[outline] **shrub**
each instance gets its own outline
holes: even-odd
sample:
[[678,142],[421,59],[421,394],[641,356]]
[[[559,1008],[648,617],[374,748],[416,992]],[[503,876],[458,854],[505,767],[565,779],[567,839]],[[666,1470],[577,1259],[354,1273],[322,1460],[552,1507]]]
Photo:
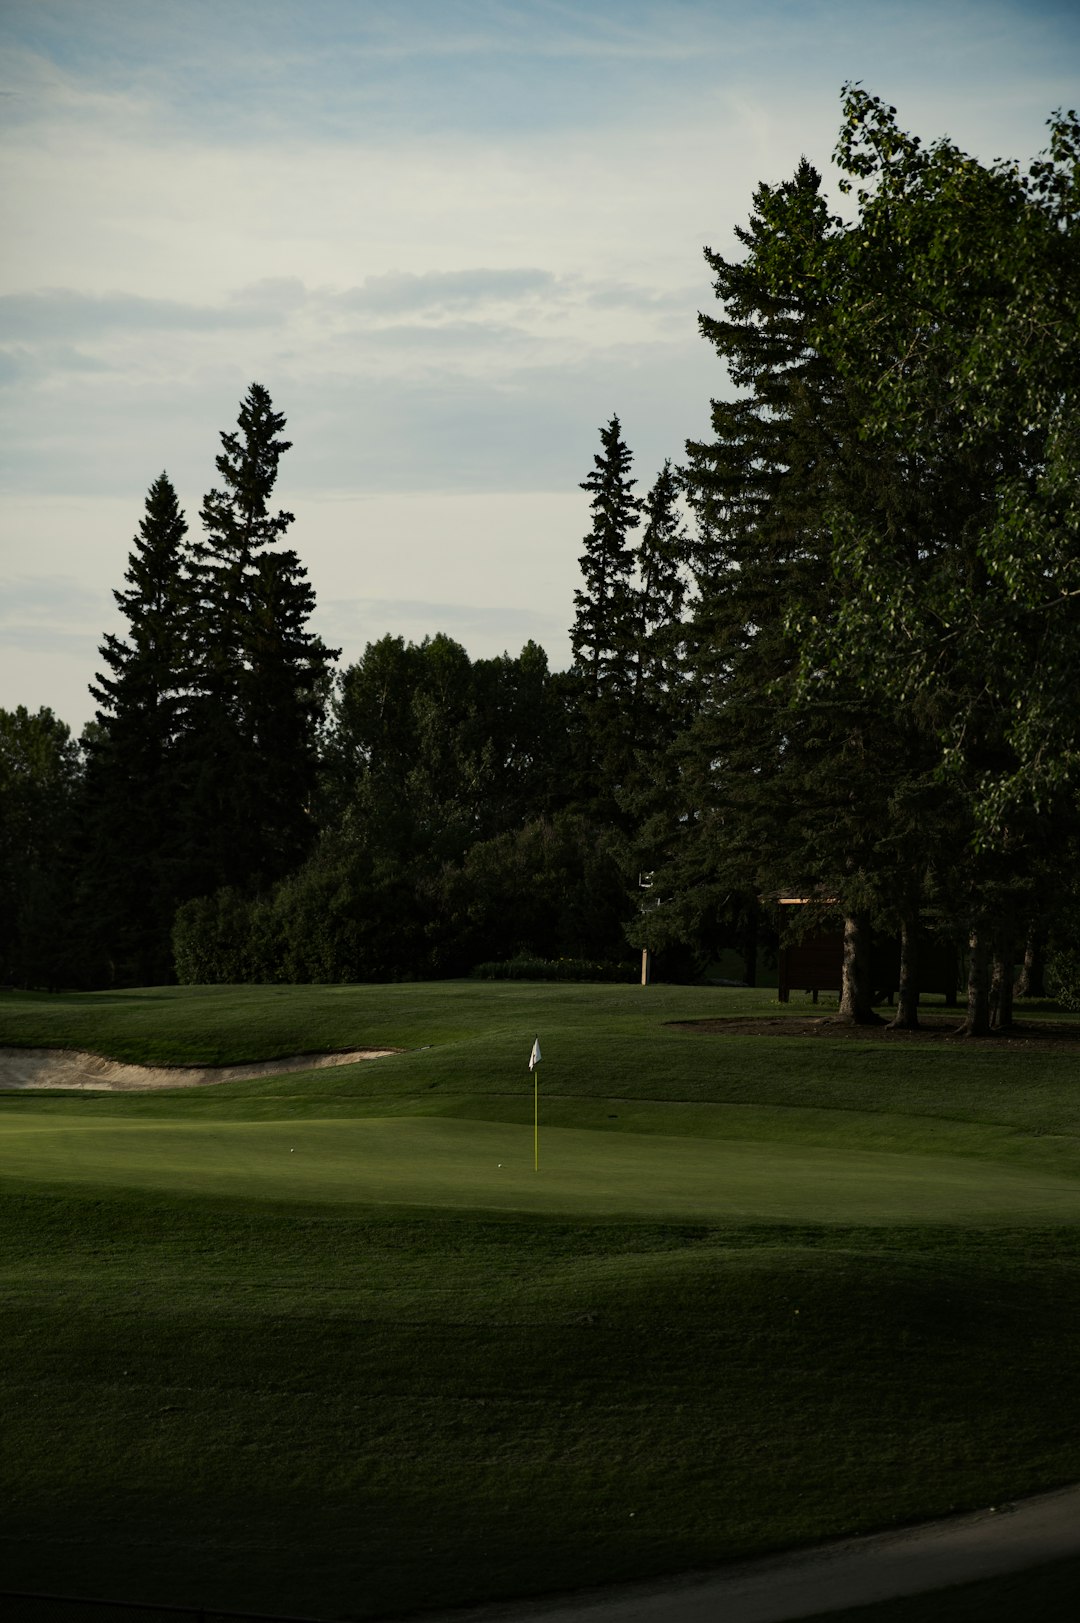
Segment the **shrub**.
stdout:
[[1080,949],[1062,946],[1052,950],[1048,956],[1045,973],[1046,991],[1064,1008],[1073,1012],[1080,1011]]
[[605,962],[574,958],[546,959],[523,954],[507,960],[486,962],[475,965],[470,974],[471,978],[490,980],[522,980],[633,983],[638,979],[640,971],[636,965]]

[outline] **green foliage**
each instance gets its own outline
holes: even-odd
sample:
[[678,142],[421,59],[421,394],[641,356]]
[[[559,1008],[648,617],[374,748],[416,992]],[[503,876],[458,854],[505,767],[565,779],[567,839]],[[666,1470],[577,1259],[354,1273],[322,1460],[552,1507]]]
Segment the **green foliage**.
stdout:
[[637,575],[636,591],[637,617],[634,706],[649,713],[640,729],[648,748],[658,747],[678,721],[687,696],[682,663],[683,613],[688,591],[687,567],[691,546],[679,506],[680,485],[669,459],[642,503],[643,530],[636,555]]
[[447,961],[464,970],[481,959],[508,959],[521,953],[540,958],[569,957],[604,959],[622,956],[621,928],[631,906],[626,879],[611,838],[578,815],[564,813],[550,819],[536,819],[472,847],[459,864],[443,867],[433,892],[435,915],[450,949]]
[[472,978],[482,980],[562,981],[623,983],[636,981],[639,972],[637,966],[569,958],[544,959],[520,953],[512,959],[479,963],[470,972]]
[[1080,1011],[1080,952],[1073,948],[1060,947],[1053,951],[1046,962],[1045,979],[1048,992],[1063,1008],[1073,1011]]
[[362,853],[355,853],[330,840],[324,841],[304,866],[271,890],[252,896],[227,887],[208,897],[193,899],[178,910],[173,936],[177,978],[182,984],[299,983],[392,980],[417,973],[424,949],[415,896],[407,877],[391,863],[370,864]]
[[1080,1010],[1080,911],[1071,885],[1064,883],[1059,893],[1057,910],[1046,954],[1043,977],[1046,993],[1062,1007],[1074,1011]]
[[479,959],[526,949],[543,954],[618,952],[628,901],[623,876],[606,842],[579,819],[563,815],[551,821],[538,821],[471,846],[460,861],[426,862],[423,854],[388,855],[350,819],[342,830],[325,836],[299,871],[254,898],[230,889],[185,904],[179,911],[173,936],[177,975],[183,985],[259,981],[279,983],[370,981],[465,973]]
[[163,471],[150,488],[125,575],[129,590],[113,593],[129,625],[126,640],[107,633],[99,651],[105,668],[90,688],[99,705],[89,753],[87,780],[88,857],[82,883],[82,909],[110,967],[109,979],[122,983],[147,984],[171,978],[170,930],[177,901],[188,893],[189,866],[183,853],[185,780],[180,763],[180,742],[189,723],[187,708],[191,699],[194,601],[188,571],[187,524],[168,476]]
[[819,695],[797,690],[802,646],[790,622],[796,614],[828,619],[843,584],[833,578],[827,517],[837,489],[863,488],[871,477],[858,448],[857,405],[812,337],[823,299],[818,277],[840,227],[822,195],[819,175],[804,159],[789,182],[757,187],[750,223],[736,232],[746,252],[737,262],[705,250],[724,315],[700,317],[702,335],[713,345],[741,394],[712,401],[712,439],[689,443],[683,476],[699,527],[691,557],[697,592],[684,628],[684,665],[693,699],[658,766],[652,791],[639,796],[638,860],[664,905],[635,924],[631,940],[659,947],[682,945],[705,957],[733,938],[751,950],[758,926],[756,897],[784,891],[828,895],[850,912],[880,908],[895,883],[898,855],[886,845],[897,823],[891,802],[923,769],[904,723],[885,716],[850,687]]
[[838,609],[833,635],[813,641],[810,654],[886,701],[915,707],[940,756],[941,768],[970,812],[979,845],[993,852],[1008,849],[1013,867],[1043,814],[1061,813],[1074,799],[1070,785],[1080,742],[1072,696],[1080,676],[1080,512],[1076,509],[1080,357],[1080,256],[1077,252],[1080,128],[1074,115],[1052,117],[1050,152],[1023,173],[1014,162],[979,163],[945,138],[926,146],[897,128],[894,110],[856,87],[847,89],[837,159],[857,190],[858,218],[838,237],[821,277],[829,296],[814,337],[859,395],[866,451],[904,474],[874,517],[838,501],[830,514],[836,564],[852,585]]
[[[902,932],[906,984],[914,989],[920,916],[931,904],[951,936],[972,939],[972,1030],[984,1030],[992,946],[998,991],[1010,984],[1011,945],[1063,909],[1057,870],[1080,846],[1076,793],[1080,672],[1080,120],[1055,113],[1047,152],[1030,165],[976,162],[945,138],[927,145],[898,128],[895,109],[849,85],[837,153],[850,217],[833,214],[812,165],[756,189],[737,260],[706,250],[720,311],[699,321],[738,393],[712,401],[712,429],[639,498],[619,417],[609,419],[584,488],[591,501],[567,672],[553,675],[539,646],[477,662],[449,636],[380,639],[332,687],[332,654],[309,629],[315,599],[298,555],[284,545],[293,517],[272,507],[286,424],[263,385],[252,384],[222,445],[194,544],[166,474],[152,484],[119,601],[129,635],[105,637],[86,789],[58,796],[58,821],[42,814],[43,857],[27,845],[21,790],[2,778],[0,972],[41,981],[167,979],[170,927],[184,981],[338,982],[463,974],[478,962],[622,959],[626,941],[655,950],[670,974],[690,975],[723,946],[737,944],[749,966],[768,930],[762,898],[784,891],[830,899],[857,940],[873,925]],[[850,952],[842,1007],[860,1021],[873,1017]],[[650,873],[657,907],[638,909],[637,874]]]
[[268,391],[255,382],[241,403],[237,432],[221,433],[222,451],[215,460],[222,485],[206,494],[201,514],[205,537],[192,547],[194,677],[182,754],[187,794],[185,840],[199,873],[191,888],[208,892],[221,885],[247,888],[279,878],[296,865],[311,845],[314,832],[310,811],[316,785],[318,734],[328,695],[329,668],[336,654],[307,628],[315,597],[296,552],[280,546],[294,515],[269,509],[281,457],[291,444],[280,436],[286,418],[274,410]]
[[328,813],[377,850],[408,858],[458,859],[472,845],[550,809],[560,799],[559,775],[566,753],[566,717],[561,691],[549,673],[545,651],[530,641],[518,655],[472,661],[461,644],[442,634],[416,644],[388,636],[368,645],[361,659],[342,673],[324,751],[324,790]]
[[629,475],[632,461],[617,415],[600,432],[602,450],[594,456],[594,468],[580,487],[591,496],[592,523],[580,561],[582,584],[574,593],[575,615],[570,633],[573,656],[571,702],[575,715],[574,803],[603,824],[618,817],[618,791],[633,773],[635,750],[640,741],[638,723],[638,675],[642,628],[640,603],[634,586],[635,554],[630,538],[641,522],[642,501],[631,493],[637,481]]
[[84,954],[73,914],[78,876],[78,828],[83,772],[82,755],[68,728],[46,707],[33,714],[20,705],[13,711],[0,710],[0,980],[24,986],[54,987],[79,983],[84,969]]
[[258,905],[235,889],[225,888],[208,897],[193,898],[178,909],[173,931],[173,951],[177,979],[182,984],[235,984],[272,978],[264,974],[265,960],[258,950],[258,938],[253,917]]
[[714,440],[688,445],[687,481],[700,521],[698,600],[686,644],[703,703],[664,765],[664,791],[641,830],[642,865],[657,868],[685,917],[706,918],[720,882],[735,896],[785,889],[837,898],[849,918],[901,924],[913,940],[920,905],[929,899],[979,945],[971,981],[972,1029],[982,1029],[991,920],[1001,975],[1008,979],[1009,939],[1048,909],[1054,854],[1076,837],[1072,778],[1080,747],[1073,696],[1080,681],[1080,519],[1076,505],[1080,356],[1080,256],[1076,252],[1080,128],[1074,114],[1051,119],[1051,151],[1024,175],[1014,163],[979,164],[944,139],[927,146],[897,128],[894,109],[849,86],[837,157],[857,207],[852,222],[831,214],[806,161],[787,185],[759,187],[739,263],[708,253],[726,315],[701,321],[742,396],[713,403]]
[[594,468],[580,486],[591,496],[592,524],[580,562],[584,585],[574,593],[576,613],[571,635],[575,663],[583,670],[589,699],[594,703],[603,697],[621,698],[628,691],[634,643],[633,625],[634,609],[631,579],[635,559],[629,543],[630,533],[640,525],[642,502],[631,493],[637,481],[630,477],[631,454],[623,439],[617,415],[600,432],[602,451],[594,456]]

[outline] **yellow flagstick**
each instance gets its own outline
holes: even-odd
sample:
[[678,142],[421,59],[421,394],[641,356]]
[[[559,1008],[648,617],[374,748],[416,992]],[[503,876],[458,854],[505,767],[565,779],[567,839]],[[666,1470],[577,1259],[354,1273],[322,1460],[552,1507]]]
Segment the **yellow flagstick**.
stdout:
[[538,1106],[538,1067],[541,1057],[538,1035],[534,1041],[529,1061],[529,1069],[533,1072],[534,1082],[534,1171],[539,1171],[539,1153]]

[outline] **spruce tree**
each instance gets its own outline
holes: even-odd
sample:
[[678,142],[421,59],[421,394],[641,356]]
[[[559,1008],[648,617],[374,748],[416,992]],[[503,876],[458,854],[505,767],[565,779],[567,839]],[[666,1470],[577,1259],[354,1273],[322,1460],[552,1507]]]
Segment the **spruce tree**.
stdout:
[[787,890],[833,902],[845,916],[846,957],[842,1015],[857,1021],[873,1019],[864,967],[871,917],[882,905],[882,832],[897,770],[907,770],[907,739],[859,692],[801,684],[800,639],[793,622],[830,622],[845,588],[832,569],[829,516],[841,490],[855,505],[877,503],[884,473],[863,456],[858,430],[859,400],[813,341],[822,299],[820,283],[841,223],[828,213],[816,171],[803,159],[791,182],[757,188],[750,224],[737,233],[747,252],[737,263],[706,250],[724,315],[701,317],[700,328],[724,361],[740,396],[713,402],[713,439],[689,445],[686,478],[704,540],[696,571],[700,589],[687,639],[700,710],[678,749],[680,795],[673,800],[669,827],[681,891],[714,908],[723,889],[731,899]]
[[189,783],[188,854],[200,870],[200,890],[267,882],[283,874],[301,859],[313,833],[311,812],[317,772],[317,732],[328,696],[330,665],[337,655],[307,628],[315,598],[297,553],[280,545],[294,516],[270,507],[280,460],[291,444],[281,436],[285,423],[264,386],[253,382],[242,402],[236,431],[221,433],[222,450],[216,460],[220,483],[207,494],[200,512],[205,535],[194,547],[196,685],[185,751]]
[[643,527],[636,553],[636,637],[633,705],[639,734],[650,749],[660,748],[681,718],[689,696],[682,659],[684,633],[683,617],[688,588],[687,570],[689,542],[679,507],[679,481],[668,459],[642,504]]
[[619,419],[615,415],[601,432],[602,451],[594,456],[594,469],[580,486],[591,495],[592,524],[580,562],[584,586],[574,592],[576,615],[570,634],[574,659],[582,671],[590,702],[609,697],[622,698],[629,692],[633,642],[633,601],[631,585],[634,558],[628,535],[640,525],[641,501],[631,493],[637,481],[629,476],[633,456],[623,441]]
[[168,476],[163,471],[151,486],[125,574],[127,588],[113,594],[129,625],[125,637],[107,634],[99,650],[105,668],[90,688],[98,704],[87,775],[87,853],[82,894],[112,980],[151,985],[170,977],[170,933],[174,908],[186,891],[179,810],[183,797],[178,750],[189,701],[191,599],[187,574],[187,524]]
[[594,456],[594,469],[580,486],[591,495],[592,523],[580,561],[584,585],[574,593],[575,615],[571,636],[576,684],[579,762],[577,791],[582,800],[592,802],[602,818],[616,815],[615,796],[630,770],[637,741],[632,720],[638,629],[633,577],[635,559],[629,536],[640,524],[642,502],[632,494],[636,481],[630,475],[632,456],[623,439],[619,417],[615,416],[600,430],[602,451]]

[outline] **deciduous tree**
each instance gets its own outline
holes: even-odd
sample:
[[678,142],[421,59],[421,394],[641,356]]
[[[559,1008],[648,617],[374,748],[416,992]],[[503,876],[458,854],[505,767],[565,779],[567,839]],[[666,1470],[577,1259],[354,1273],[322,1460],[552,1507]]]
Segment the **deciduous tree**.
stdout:
[[1052,117],[1049,150],[1024,172],[1013,162],[980,163],[945,138],[926,146],[897,126],[895,110],[856,87],[848,87],[837,157],[858,210],[823,262],[813,340],[861,402],[860,435],[866,456],[899,472],[875,509],[836,491],[828,511],[833,569],[848,585],[832,619],[807,634],[804,676],[825,665],[845,687],[857,686],[870,701],[916,719],[972,835],[949,879],[947,890],[970,935],[969,1030],[988,1030],[991,937],[998,932],[999,983],[1011,953],[1007,938],[1037,911],[1041,855],[1053,827],[1060,846],[1074,820],[1080,721],[1074,699],[1080,680],[1080,312],[1080,127],[1074,114]]

